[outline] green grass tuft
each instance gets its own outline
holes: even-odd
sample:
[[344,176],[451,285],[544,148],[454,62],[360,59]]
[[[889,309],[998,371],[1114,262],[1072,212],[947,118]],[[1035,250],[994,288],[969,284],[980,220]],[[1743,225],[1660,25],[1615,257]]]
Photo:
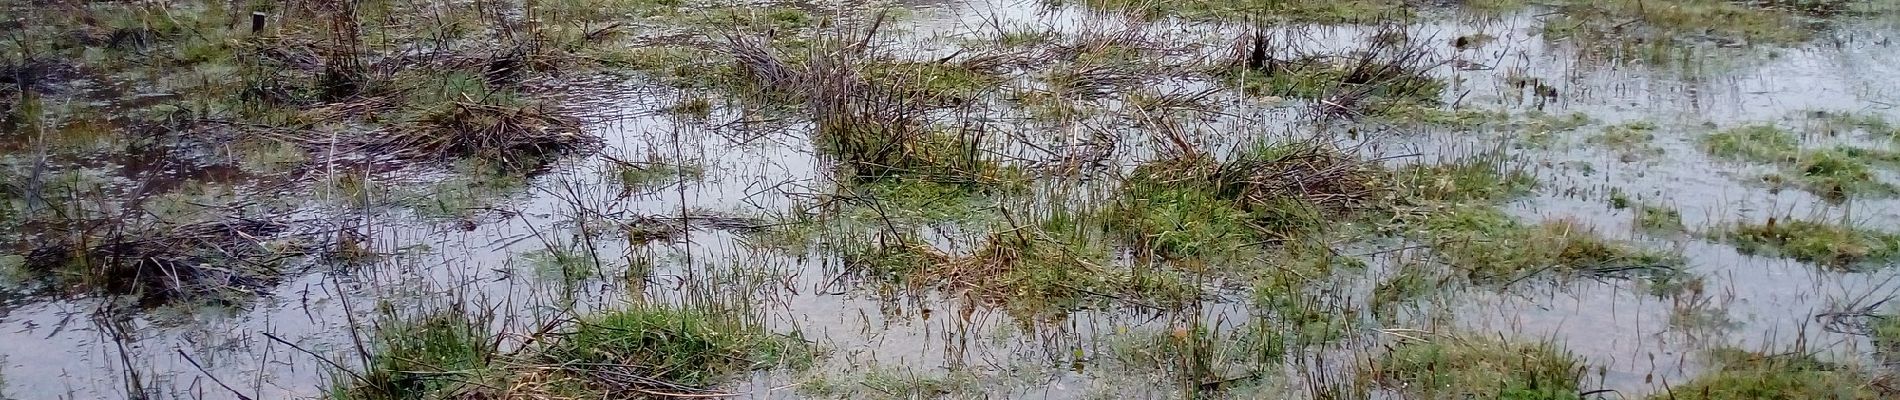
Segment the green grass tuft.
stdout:
[[1816,221],[1787,218],[1771,218],[1763,223],[1741,223],[1718,231],[1715,235],[1746,253],[1788,257],[1834,269],[1851,269],[1862,263],[1880,263],[1900,259],[1900,235]]
[[331,397],[335,399],[384,400],[433,399],[469,390],[473,382],[479,382],[495,372],[490,364],[498,352],[492,345],[496,342],[484,323],[458,311],[450,311],[427,315],[410,320],[400,320],[381,327],[374,334],[369,364],[358,380],[342,380],[343,384],[332,389]]
[[1661,233],[1668,233],[1683,232],[1685,228],[1678,210],[1671,208],[1646,204],[1638,207],[1634,215],[1634,224],[1641,229],[1652,232]]
[[1551,343],[1515,343],[1477,337],[1451,337],[1445,336],[1429,341],[1407,341],[1394,346],[1390,352],[1379,359],[1372,372],[1374,378],[1387,385],[1424,398],[1531,399],[1580,399],[1580,377],[1585,373],[1583,363]]
[[1464,269],[1469,277],[1480,282],[1509,283],[1548,271],[1597,275],[1625,276],[1633,274],[1647,278],[1672,277],[1685,262],[1680,256],[1644,249],[1631,244],[1604,239],[1584,226],[1565,220],[1548,222],[1535,226],[1525,226],[1496,208],[1472,207],[1448,211],[1426,220],[1424,236],[1436,244],[1435,249],[1452,264]]
[[1721,131],[1706,136],[1700,140],[1704,150],[1712,156],[1734,160],[1776,163],[1792,161],[1799,151],[1800,139],[1790,132],[1771,125],[1750,125]]
[[1764,354],[1734,349],[1717,349],[1709,356],[1718,367],[1690,381],[1653,394],[1648,398],[1656,400],[1732,400],[1755,399],[1802,399],[1869,400],[1884,398],[1867,375],[1849,368],[1820,361],[1801,353]]

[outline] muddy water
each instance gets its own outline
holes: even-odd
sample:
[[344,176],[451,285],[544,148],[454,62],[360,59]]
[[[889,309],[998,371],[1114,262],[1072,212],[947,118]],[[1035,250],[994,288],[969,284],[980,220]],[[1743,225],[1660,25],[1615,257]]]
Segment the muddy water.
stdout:
[[[357,347],[350,334],[375,324],[380,303],[405,311],[458,295],[508,312],[496,325],[521,333],[562,307],[605,309],[644,297],[689,301],[707,294],[758,308],[771,329],[800,335],[830,350],[818,373],[844,377],[877,367],[937,375],[953,369],[984,375],[979,388],[1001,398],[1166,397],[1165,379],[1136,369],[1099,366],[1121,336],[1165,331],[1191,313],[1230,328],[1247,319],[1245,301],[1211,304],[1196,312],[1170,314],[1136,308],[1081,312],[1053,323],[1023,324],[995,309],[936,294],[888,295],[842,277],[835,253],[759,250],[733,231],[701,227],[659,243],[633,246],[601,227],[641,218],[744,217],[766,219],[810,206],[831,187],[824,159],[812,152],[809,123],[729,102],[702,120],[661,111],[695,95],[635,79],[594,88],[585,103],[589,131],[605,139],[604,155],[623,160],[694,160],[706,173],[678,183],[626,195],[600,156],[566,159],[519,193],[497,198],[473,221],[446,220],[398,208],[365,212],[318,200],[300,212],[329,224],[354,227],[390,257],[361,268],[315,266],[242,308],[158,308],[116,325],[92,299],[15,298],[0,306],[0,371],[11,398],[119,398],[136,388],[178,397],[320,397],[331,373],[317,356],[354,364]],[[1483,332],[1524,339],[1551,338],[1604,370],[1602,386],[1633,398],[1697,373],[1696,350],[1718,345],[1781,349],[1801,341],[1837,359],[1868,358],[1865,338],[1827,331],[1815,317],[1859,296],[1900,291],[1900,272],[1891,268],[1869,273],[1836,273],[1784,259],[1749,256],[1693,236],[1638,234],[1629,210],[1612,209],[1606,200],[1613,187],[1640,202],[1678,207],[1692,232],[1727,222],[1787,215],[1850,219],[1869,227],[1900,226],[1900,203],[1886,198],[1835,204],[1798,190],[1770,191],[1749,181],[1762,168],[1710,159],[1696,149],[1695,138],[1715,128],[1770,121],[1799,127],[1807,110],[1850,111],[1900,118],[1900,53],[1887,44],[1897,30],[1854,23],[1810,45],[1758,51],[1711,49],[1703,72],[1612,63],[1581,56],[1573,45],[1545,43],[1533,14],[1482,21],[1444,15],[1412,27],[1416,40],[1438,40],[1481,32],[1499,39],[1475,50],[1438,49],[1468,67],[1435,70],[1455,82],[1444,100],[1479,109],[1589,115],[1595,122],[1541,146],[1522,146],[1512,130],[1451,131],[1426,127],[1363,126],[1375,155],[1421,154],[1395,162],[1436,161],[1501,147],[1539,176],[1538,195],[1512,203],[1508,210],[1525,221],[1575,219],[1609,236],[1682,252],[1707,289],[1690,301],[1650,296],[1629,281],[1591,281],[1499,291],[1483,287],[1465,290],[1438,307],[1455,315],[1445,324],[1423,311],[1384,328]],[[1045,9],[1033,4],[978,1],[920,4],[888,36],[897,53],[926,58],[952,54],[964,39],[1004,26],[1051,27],[1070,35],[1138,28],[1178,49],[1170,63],[1222,54],[1240,28],[1182,21],[1139,22],[1073,8]],[[1085,145],[1097,134],[1119,137],[1104,163],[1123,170],[1157,154],[1148,132],[1112,112],[1068,123],[1035,122],[1002,100],[975,107],[993,131],[1020,132],[994,149],[1026,161],[1061,158],[1047,149]],[[1224,93],[1209,98],[1218,108],[1193,135],[1218,152],[1251,138],[1308,135],[1297,102],[1271,103]],[[1606,125],[1654,121],[1663,155],[1626,161],[1614,151],[1583,141]],[[551,248],[591,253],[605,266],[578,282],[554,277],[531,256]],[[731,388],[754,397],[792,398],[813,375],[762,371]],[[1368,30],[1311,27],[1285,30],[1315,50],[1355,46]],[[951,252],[968,251],[984,230],[942,227],[933,241]],[[1562,95],[1540,102],[1505,81],[1508,74],[1540,78]],[[1685,310],[1720,315],[1723,322],[1686,327],[1670,322]],[[1213,87],[1211,82],[1162,77],[1150,83],[1164,91]],[[1342,359],[1382,338],[1370,332],[1338,350]],[[1086,198],[1102,187],[1048,191],[1045,198]],[[622,279],[629,265],[652,269],[647,279]],[[1850,137],[1813,139],[1869,146],[1889,145]],[[1272,382],[1298,393],[1296,378]],[[1367,280],[1386,272],[1375,259]]]

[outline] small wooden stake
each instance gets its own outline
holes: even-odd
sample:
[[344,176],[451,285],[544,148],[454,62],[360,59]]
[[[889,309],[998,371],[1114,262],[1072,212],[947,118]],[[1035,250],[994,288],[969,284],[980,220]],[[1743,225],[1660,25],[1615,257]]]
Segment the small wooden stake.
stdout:
[[251,33],[259,33],[264,27],[267,14],[263,12],[253,12],[251,15]]

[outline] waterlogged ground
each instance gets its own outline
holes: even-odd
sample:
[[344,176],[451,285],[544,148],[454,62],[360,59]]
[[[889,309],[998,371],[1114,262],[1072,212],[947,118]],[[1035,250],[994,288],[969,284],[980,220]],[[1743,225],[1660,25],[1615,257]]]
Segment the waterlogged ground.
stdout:
[[[10,279],[0,311],[0,398],[439,398],[466,395],[582,397],[565,383],[619,396],[718,395],[773,398],[1757,398],[1692,385],[1722,373],[1776,385],[1794,398],[1880,398],[1893,395],[1891,345],[1899,290],[1900,157],[1892,157],[1900,97],[1900,32],[1883,13],[1788,12],[1775,28],[1690,27],[1661,36],[1584,29],[1629,16],[1588,14],[1578,7],[1420,6],[1409,16],[1312,17],[1245,23],[1232,12],[1130,5],[1120,2],[933,1],[896,4],[763,4],[746,7],[782,25],[730,34],[773,41],[784,54],[842,36],[884,62],[1003,58],[971,79],[897,70],[957,94],[921,118],[979,152],[978,190],[860,179],[825,147],[806,102],[760,95],[757,86],[698,83],[737,64],[717,29],[650,16],[620,28],[630,49],[713,48],[716,54],[648,55],[610,72],[556,79],[580,135],[599,139],[529,172],[493,172],[464,160],[373,165],[311,162],[287,181],[186,170],[160,180],[208,192],[197,199],[270,199],[291,226],[281,232],[327,249],[281,263],[278,277],[243,294],[146,300],[137,294],[93,292],[28,268],[29,249],[5,258]],[[1340,148],[1400,188],[1353,204],[1403,204],[1402,210],[1325,212],[1297,240],[1256,233],[1205,234],[1223,217],[1127,193],[1172,193],[1186,181],[1140,177],[1189,151],[1226,168],[1261,144],[1316,141]],[[602,388],[536,376],[554,364],[604,374],[560,357],[614,310],[655,305],[728,313],[797,349],[704,376],[644,370],[671,383]],[[1372,112],[1298,87],[1249,94],[1226,75],[1261,41],[1279,61],[1389,46],[1418,50],[1414,64],[1439,85],[1420,102]],[[497,350],[475,368],[382,371],[458,378],[400,388],[413,397],[374,397],[351,386],[371,380],[388,341],[377,332],[444,309],[475,315]],[[99,171],[105,186],[150,187],[113,160],[52,163],[55,171]],[[10,176],[26,176],[37,137],[16,126],[8,144]],[[1472,183],[1456,169],[1407,170],[1416,165],[1478,165],[1479,176],[1524,176]],[[1128,214],[1170,222],[1157,232],[1125,227]],[[1866,234],[1796,229],[1806,222],[1867,230]],[[1513,370],[1555,371],[1529,380]]]

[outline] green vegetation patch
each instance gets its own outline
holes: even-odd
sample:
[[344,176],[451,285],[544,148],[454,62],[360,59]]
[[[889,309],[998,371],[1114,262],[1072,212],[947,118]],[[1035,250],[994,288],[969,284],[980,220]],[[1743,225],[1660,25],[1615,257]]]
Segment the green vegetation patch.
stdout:
[[576,323],[576,328],[540,353],[541,358],[549,362],[608,375],[630,374],[633,383],[643,379],[657,379],[678,384],[700,387],[722,381],[735,373],[796,361],[802,342],[765,331],[761,326],[710,310],[685,308],[637,307],[584,319]]
[[1441,335],[1430,341],[1409,340],[1398,344],[1376,362],[1371,372],[1371,378],[1388,386],[1425,398],[1531,399],[1580,399],[1580,377],[1586,373],[1583,362],[1552,344],[1509,342],[1475,336],[1453,337]]
[[1654,393],[1649,399],[1666,400],[1809,399],[1867,400],[1887,398],[1874,384],[1871,376],[1847,367],[1824,362],[1802,353],[1765,354],[1729,348],[1712,351],[1709,357],[1716,367],[1691,381]]
[[1107,213],[1107,226],[1148,251],[1165,256],[1194,256],[1222,254],[1244,245],[1285,242],[1323,231],[1328,223],[1368,207],[1383,193],[1382,173],[1326,145],[1307,143],[1278,143],[1256,147],[1223,164],[1191,157],[1154,161],[1138,167],[1124,183],[1115,205]]
[[1582,225],[1564,219],[1530,226],[1519,222],[1497,206],[1499,202],[1528,193],[1536,185],[1532,177],[1521,171],[1504,169],[1491,160],[1481,158],[1464,162],[1439,165],[1415,165],[1402,168],[1395,174],[1399,191],[1394,200],[1393,214],[1383,227],[1417,241],[1429,243],[1438,255],[1476,281],[1490,283],[1512,283],[1547,272],[1642,278],[1654,281],[1676,278],[1684,261],[1680,256],[1644,249],[1633,244],[1605,239]]
[[1634,216],[1634,225],[1646,231],[1658,233],[1673,233],[1685,231],[1685,227],[1680,212],[1675,209],[1662,206],[1644,204],[1636,208]]
[[1900,235],[1824,222],[1789,218],[1771,218],[1762,223],[1740,223],[1718,231],[1713,234],[1745,253],[1788,257],[1834,269],[1850,269],[1863,263],[1880,264],[1900,258]]
[[1900,305],[1889,306],[1886,313],[1872,315],[1873,320],[1870,324],[1868,333],[1874,343],[1885,351],[1891,353],[1888,358],[1900,358]]
[[1647,122],[1635,122],[1624,124],[1616,125],[1605,128],[1601,134],[1587,139],[1589,143],[1605,147],[1618,152],[1626,161],[1637,158],[1660,156],[1665,150],[1653,145],[1655,137],[1655,132],[1658,128],[1655,124]]
[[723,312],[699,308],[644,306],[585,318],[575,322],[571,331],[542,338],[542,342],[509,353],[498,350],[505,340],[490,329],[491,321],[454,310],[407,318],[396,318],[374,333],[368,364],[361,373],[345,372],[331,389],[331,398],[373,400],[472,398],[598,398],[614,392],[685,393],[718,383],[740,371],[806,362],[809,354],[798,339],[771,334],[759,326]]
[[339,378],[339,384],[332,389],[331,399],[394,400],[446,398],[445,394],[455,394],[488,390],[475,383],[496,378],[500,372],[493,363],[500,352],[495,347],[494,334],[487,329],[485,322],[477,321],[462,312],[440,312],[388,323],[374,331],[368,364],[363,373]]
[[855,368],[846,376],[820,376],[798,385],[796,390],[799,395],[813,398],[832,399],[857,399],[896,400],[930,398],[973,398],[982,397],[987,377],[965,369],[937,372],[922,372],[911,369],[877,365]]
[[1473,207],[1457,210],[1449,210],[1426,221],[1424,236],[1438,243],[1433,248],[1450,263],[1466,271],[1470,278],[1483,282],[1514,282],[1546,271],[1621,276],[1633,275],[1653,279],[1669,279],[1677,274],[1685,261],[1679,256],[1641,248],[1632,244],[1605,239],[1582,225],[1564,220],[1548,222],[1534,226],[1525,226],[1496,208]]
[[1794,185],[1824,198],[1837,201],[1856,196],[1887,196],[1900,195],[1900,187],[1881,181],[1874,172],[1876,166],[1900,166],[1900,155],[1892,152],[1852,147],[1844,145],[1821,149],[1799,149],[1799,139],[1790,132],[1768,125],[1752,125],[1726,130],[1706,136],[1701,140],[1704,150],[1711,155],[1720,158],[1777,164],[1782,172],[1763,178],[1770,183]]
[[1074,310],[1104,306],[1108,300],[1123,300],[1151,306],[1173,305],[1198,298],[1200,289],[1179,272],[1156,269],[1132,269],[1113,262],[1110,251],[1100,234],[1087,230],[1082,222],[1065,213],[1059,213],[1038,224],[1002,229],[989,234],[981,246],[969,255],[951,256],[915,240],[900,240],[845,253],[846,265],[856,272],[881,281],[899,283],[909,287],[947,289],[962,292],[990,304],[1003,306],[1015,316],[1025,319],[1064,314]]
[[1790,132],[1771,125],[1759,124],[1728,129],[1705,136],[1700,140],[1704,151],[1713,156],[1726,159],[1773,163],[1792,161],[1799,151],[1800,139]]

